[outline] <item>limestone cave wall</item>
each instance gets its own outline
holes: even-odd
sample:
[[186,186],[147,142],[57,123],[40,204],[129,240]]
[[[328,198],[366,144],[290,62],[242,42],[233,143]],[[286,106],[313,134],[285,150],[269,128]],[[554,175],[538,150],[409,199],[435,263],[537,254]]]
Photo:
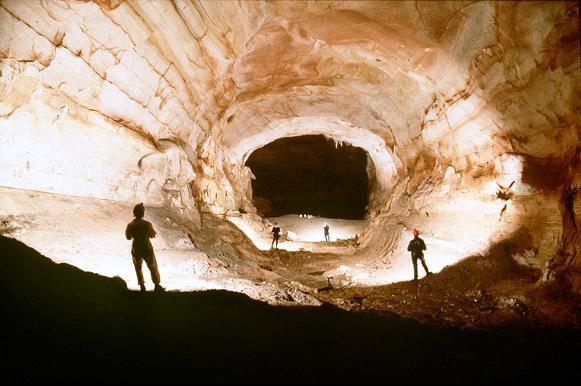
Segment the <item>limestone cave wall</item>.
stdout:
[[528,235],[519,256],[524,263],[543,269],[558,260],[578,266],[580,168],[579,164],[580,80],[579,9],[578,2],[351,2],[116,1],[1,0],[0,5],[0,186],[127,202],[143,201],[152,206],[172,208],[199,225],[200,211],[218,214],[255,213],[250,186],[251,173],[244,165],[251,152],[279,138],[318,134],[365,149],[373,163],[377,188],[372,194],[371,225],[361,239],[358,253],[381,261],[385,255],[401,249],[404,233],[415,227],[442,240],[442,252],[460,256],[481,252],[494,243],[524,232]]

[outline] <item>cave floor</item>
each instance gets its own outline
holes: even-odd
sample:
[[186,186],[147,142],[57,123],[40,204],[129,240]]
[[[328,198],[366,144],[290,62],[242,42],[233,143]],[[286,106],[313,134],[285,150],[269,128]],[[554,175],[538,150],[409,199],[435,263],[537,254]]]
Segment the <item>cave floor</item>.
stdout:
[[[241,293],[270,304],[293,306],[331,304],[350,311],[368,311],[376,313],[393,313],[430,324],[445,324],[470,328],[518,323],[577,327],[581,325],[581,300],[577,297],[547,292],[535,286],[540,273],[517,265],[507,254],[468,257],[456,264],[437,266],[434,254],[427,257],[428,265],[436,274],[425,278],[420,267],[420,282],[411,282],[412,268],[407,253],[398,259],[381,257],[371,261],[361,261],[352,251],[356,248],[353,240],[308,243],[322,248],[318,252],[306,250],[291,251],[282,249],[263,251],[255,247],[234,224],[215,217],[205,217],[200,230],[192,230],[161,208],[149,208],[146,217],[153,221],[160,236],[154,241],[164,285],[171,291],[195,291],[213,289],[225,289]],[[55,261],[72,264],[84,270],[111,277],[120,276],[132,290],[138,288],[129,254],[129,243],[123,236],[125,225],[131,218],[131,205],[111,201],[70,197],[2,188],[0,196],[2,232],[18,239],[37,249]],[[331,230],[339,227],[331,223]],[[21,213],[15,217],[9,213]]]
[[[361,311],[385,314],[394,314],[429,324],[451,325],[462,328],[483,328],[515,324],[534,326],[555,325],[569,327],[581,327],[581,297],[570,293],[562,292],[558,289],[538,286],[539,271],[517,263],[510,254],[500,250],[504,247],[489,251],[484,255],[477,254],[455,261],[458,250],[444,241],[428,236],[432,247],[426,258],[433,275],[426,276],[422,268],[418,266],[419,280],[413,282],[413,268],[407,252],[399,251],[399,256],[393,254],[387,258],[368,261],[361,260],[356,254],[344,252],[355,245],[353,240],[344,240],[328,243],[310,243],[315,245],[311,250],[291,251],[281,247],[277,250],[269,250],[260,268],[275,272],[291,283],[299,284],[298,288],[311,294],[323,303],[328,303],[349,311]],[[315,248],[317,244],[325,244],[324,252]]]
[[[271,225],[277,221],[283,232],[278,245],[279,250],[296,252],[305,251],[319,253],[330,253],[342,255],[354,254],[356,247],[355,240],[365,229],[368,224],[368,220],[353,220],[326,218],[321,217],[301,218],[297,214],[265,218]],[[259,228],[250,220],[244,216],[227,216],[228,220],[237,226],[240,230],[246,234],[258,249],[272,252],[272,235],[269,229],[263,227]],[[323,226],[327,222],[330,227],[330,243],[324,240]]]
[[[515,324],[535,326],[555,325],[578,328],[581,324],[581,297],[556,288],[538,286],[539,272],[517,265],[507,256],[471,256],[430,276],[421,275],[418,281],[406,280],[380,285],[365,285],[353,283],[350,276],[333,267],[344,267],[348,259],[331,254],[319,254],[283,251],[272,251],[273,261],[266,267],[284,276],[289,271],[288,281],[294,280],[306,286],[308,292],[324,303],[328,303],[349,311],[361,311],[388,314],[394,314],[429,324],[451,325],[463,328],[483,328]],[[411,277],[411,262],[407,272]]]

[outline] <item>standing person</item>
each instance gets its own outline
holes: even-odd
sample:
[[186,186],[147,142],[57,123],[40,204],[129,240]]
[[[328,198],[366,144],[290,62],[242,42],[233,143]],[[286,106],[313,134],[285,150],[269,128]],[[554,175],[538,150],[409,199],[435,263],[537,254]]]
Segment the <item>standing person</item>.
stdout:
[[127,240],[133,239],[131,252],[136,273],[141,292],[146,292],[141,264],[145,261],[150,272],[152,281],[155,285],[155,291],[162,291],[166,290],[160,284],[160,276],[152,244],[149,239],[155,237],[156,233],[151,223],[143,219],[145,209],[142,202],[134,207],[133,212],[135,218],[127,225],[125,233]]
[[324,230],[325,241],[330,242],[329,231],[329,227],[328,223],[325,223]]
[[271,250],[273,247],[273,245],[275,245],[275,249],[278,249],[278,243],[280,235],[281,228],[276,224],[278,224],[276,221],[272,230],[273,238],[271,245]]
[[417,260],[419,259],[427,275],[431,274],[425,262],[423,251],[426,250],[426,246],[424,240],[419,237],[419,230],[415,229],[413,231],[414,239],[411,240],[408,246],[407,250],[411,252],[412,261],[414,269],[414,281],[417,281],[418,274],[417,269]]

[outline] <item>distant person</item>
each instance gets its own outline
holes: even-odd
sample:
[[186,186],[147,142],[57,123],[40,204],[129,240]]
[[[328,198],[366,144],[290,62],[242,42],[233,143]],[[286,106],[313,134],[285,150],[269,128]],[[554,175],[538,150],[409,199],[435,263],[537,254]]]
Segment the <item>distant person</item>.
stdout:
[[277,222],[275,222],[275,224],[272,230],[273,238],[271,245],[271,250],[273,247],[273,245],[275,245],[275,249],[278,249],[278,240],[279,242],[281,228],[279,227],[278,226]]
[[133,239],[131,252],[136,273],[141,292],[146,292],[141,264],[145,261],[150,272],[152,281],[155,285],[155,291],[162,291],[166,290],[160,284],[160,276],[152,244],[149,239],[155,237],[156,233],[151,223],[143,219],[145,210],[143,203],[139,203],[134,207],[133,212],[135,218],[127,225],[125,233],[127,240]]
[[329,230],[329,226],[328,223],[325,223],[324,230],[325,241],[330,242]]
[[417,281],[418,272],[417,271],[417,260],[419,259],[427,275],[431,274],[425,262],[423,251],[426,250],[426,246],[424,240],[419,237],[419,230],[415,229],[413,231],[414,239],[411,240],[408,246],[407,250],[411,251],[411,255],[414,269],[414,281]]

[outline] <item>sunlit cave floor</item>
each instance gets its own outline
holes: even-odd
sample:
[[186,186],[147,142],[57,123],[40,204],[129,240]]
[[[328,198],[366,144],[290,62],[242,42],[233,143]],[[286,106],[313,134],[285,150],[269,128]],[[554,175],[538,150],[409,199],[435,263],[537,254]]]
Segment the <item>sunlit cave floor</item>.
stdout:
[[[262,219],[258,225],[254,216],[228,215],[226,219],[237,226],[252,242],[259,250],[271,252],[272,236],[270,229],[266,225],[272,226],[276,222],[282,230],[282,235],[278,245],[279,249],[284,251],[299,252],[331,253],[338,255],[352,255],[356,250],[356,238],[360,236],[368,224],[368,220],[356,220],[334,219],[320,217],[302,218],[295,214]],[[330,242],[325,242],[323,228],[326,222],[330,227]]]
[[0,372],[2,381],[82,382],[299,383],[388,383],[441,384],[445,383],[496,384],[518,383],[537,384],[572,383],[581,376],[578,358],[581,340],[581,330],[569,328],[518,326],[478,330],[426,325],[388,313],[380,315],[363,312],[348,312],[327,304],[319,307],[274,307],[241,294],[224,291],[141,293],[127,290],[123,281],[85,272],[67,264],[57,264],[16,240],[0,236],[0,293],[3,311],[0,329]]

